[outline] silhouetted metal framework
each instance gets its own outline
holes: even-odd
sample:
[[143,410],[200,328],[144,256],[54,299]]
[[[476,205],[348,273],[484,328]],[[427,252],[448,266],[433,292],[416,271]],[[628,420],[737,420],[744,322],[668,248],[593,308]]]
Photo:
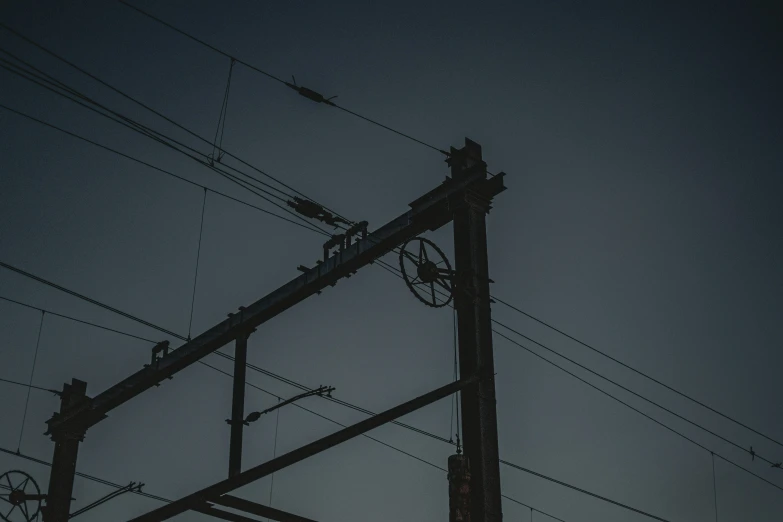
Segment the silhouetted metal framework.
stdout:
[[60,411],[47,421],[47,433],[56,443],[45,522],[65,522],[68,516],[79,444],[89,428],[107,417],[110,411],[232,341],[237,343],[237,361],[243,360],[248,336],[260,325],[309,297],[336,283],[420,234],[454,221],[455,265],[452,286],[458,318],[460,365],[461,379],[244,472],[240,471],[244,390],[244,364],[237,364],[235,378],[229,478],[137,518],[133,522],[162,521],[191,509],[220,519],[244,521],[253,519],[218,509],[217,505],[280,521],[304,521],[308,519],[227,495],[234,490],[461,390],[462,427],[465,452],[471,468],[471,518],[473,522],[498,522],[502,519],[498,453],[485,217],[495,196],[504,190],[504,173],[489,178],[479,145],[467,138],[463,149],[452,148],[448,161],[452,175],[437,187],[411,203],[408,211],[373,232],[355,240],[342,242],[338,251],[294,279],[174,350],[165,349],[141,370],[92,398],[86,396],[86,383],[76,380],[65,388]]

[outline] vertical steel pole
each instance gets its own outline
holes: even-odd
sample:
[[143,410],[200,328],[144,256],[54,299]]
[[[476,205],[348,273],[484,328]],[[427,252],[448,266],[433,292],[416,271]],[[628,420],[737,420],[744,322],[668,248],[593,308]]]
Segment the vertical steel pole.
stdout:
[[233,385],[232,414],[230,423],[231,427],[229,463],[229,477],[241,474],[244,419],[244,407],[246,376],[247,348],[247,342],[249,334],[243,334],[236,338],[235,345],[235,355]]
[[[79,443],[83,440],[86,430],[78,431],[69,430],[65,432],[59,431],[52,433],[52,439],[55,443],[55,447],[46,502],[46,506],[42,511],[45,522],[68,522],[78,454]],[[65,383],[61,397],[60,413],[79,405],[86,399],[87,382],[73,379],[71,385]]]
[[[471,522],[501,522],[502,515],[494,373],[486,229],[486,216],[492,202],[469,190],[459,201],[454,201],[454,238],[456,274],[454,299],[458,317],[459,357],[461,378],[478,373],[487,377],[461,393],[462,425],[464,450],[470,464]],[[451,156],[448,161],[454,179],[459,179],[475,169],[487,170],[481,155],[481,146],[467,138],[464,149],[451,149]]]

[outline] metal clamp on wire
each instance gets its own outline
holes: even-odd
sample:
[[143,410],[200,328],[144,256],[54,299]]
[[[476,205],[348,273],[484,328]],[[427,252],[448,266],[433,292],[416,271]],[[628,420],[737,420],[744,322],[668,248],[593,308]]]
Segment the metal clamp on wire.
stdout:
[[330,212],[326,210],[320,205],[312,201],[296,197],[295,196],[293,201],[287,201],[288,206],[294,209],[298,213],[312,219],[316,219],[334,227],[341,223],[346,224],[348,223],[344,220],[335,216]]
[[284,82],[288,87],[294,89],[301,95],[317,103],[324,103],[331,106],[335,106],[337,105],[330,101],[338,96],[333,96],[329,98],[325,98],[324,96],[317,92],[305,87],[296,85],[296,81],[294,76],[292,74],[293,83]]

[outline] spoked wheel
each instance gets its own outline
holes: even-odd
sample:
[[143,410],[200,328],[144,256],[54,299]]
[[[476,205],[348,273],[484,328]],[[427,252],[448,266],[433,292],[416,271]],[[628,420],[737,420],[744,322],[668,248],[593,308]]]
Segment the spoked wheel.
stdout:
[[426,305],[437,308],[448,305],[453,297],[453,287],[452,283],[453,273],[451,265],[443,252],[432,242],[423,238],[414,238],[403,245],[399,257],[400,267],[406,284],[416,297]]
[[41,503],[45,496],[41,494],[39,487],[31,476],[21,471],[13,470],[0,475],[0,518],[6,522],[32,522],[36,520],[40,511]]

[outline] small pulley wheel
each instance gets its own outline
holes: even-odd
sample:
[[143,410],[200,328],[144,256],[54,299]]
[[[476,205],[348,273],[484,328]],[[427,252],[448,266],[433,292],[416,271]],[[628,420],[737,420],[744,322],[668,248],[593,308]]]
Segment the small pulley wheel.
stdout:
[[453,270],[445,254],[432,242],[424,238],[414,238],[404,244],[400,250],[399,258],[400,266],[406,284],[416,298],[429,306],[437,308],[448,305],[453,297]]
[[32,522],[36,520],[40,511],[41,502],[46,496],[41,494],[39,487],[33,478],[25,472],[14,470],[0,475],[0,519],[6,522]]

